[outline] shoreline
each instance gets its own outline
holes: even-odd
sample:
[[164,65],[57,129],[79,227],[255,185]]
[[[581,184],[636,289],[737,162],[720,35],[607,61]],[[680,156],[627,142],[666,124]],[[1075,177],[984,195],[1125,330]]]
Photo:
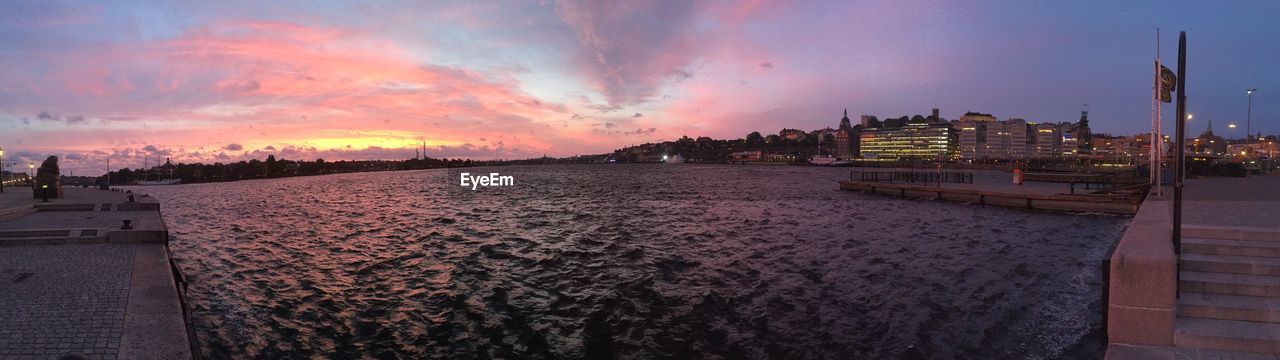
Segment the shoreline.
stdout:
[[[97,359],[131,358],[198,359],[185,296],[185,280],[169,249],[167,227],[155,198],[135,195],[131,202],[125,192],[65,187],[65,197],[14,207],[30,209],[0,221],[0,272],[17,271],[14,284],[0,288],[0,328],[11,329],[0,340],[0,357],[55,357],[76,353]],[[121,225],[127,221],[131,228]]]

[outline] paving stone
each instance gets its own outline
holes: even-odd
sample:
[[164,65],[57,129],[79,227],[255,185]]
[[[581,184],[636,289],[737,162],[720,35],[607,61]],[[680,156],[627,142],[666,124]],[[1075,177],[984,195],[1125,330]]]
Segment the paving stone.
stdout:
[[[134,244],[76,244],[64,245],[7,246],[0,253],[0,358],[52,358],[72,352],[104,354],[117,353],[119,336],[124,320],[135,251]],[[14,283],[17,273],[32,273],[24,281]]]

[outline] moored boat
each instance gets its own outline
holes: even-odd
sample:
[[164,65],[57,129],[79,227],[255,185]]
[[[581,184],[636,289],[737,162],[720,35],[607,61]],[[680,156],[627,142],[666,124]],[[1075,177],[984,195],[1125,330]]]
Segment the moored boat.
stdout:
[[154,180],[142,180],[137,182],[137,185],[144,186],[175,185],[181,183],[181,179],[175,178],[170,179]]
[[812,157],[809,161],[810,164],[826,166],[831,165],[837,162],[837,158],[827,155],[817,155]]

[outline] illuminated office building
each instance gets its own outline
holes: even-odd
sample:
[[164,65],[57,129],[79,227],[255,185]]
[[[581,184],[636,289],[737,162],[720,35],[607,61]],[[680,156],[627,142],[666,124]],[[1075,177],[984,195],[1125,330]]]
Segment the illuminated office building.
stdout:
[[940,156],[948,160],[952,159],[957,155],[956,150],[958,135],[954,128],[948,123],[917,122],[907,124],[899,128],[873,128],[863,129],[860,133],[859,149],[863,158],[870,160],[892,161],[897,160],[937,160]]

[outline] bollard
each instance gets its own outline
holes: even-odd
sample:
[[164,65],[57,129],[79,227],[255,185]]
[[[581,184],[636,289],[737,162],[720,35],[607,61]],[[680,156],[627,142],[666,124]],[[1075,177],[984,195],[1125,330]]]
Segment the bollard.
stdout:
[[131,224],[131,220],[127,219],[125,219],[124,218],[122,227],[120,229],[124,230],[128,230],[133,229],[132,225]]
[[128,197],[128,202],[133,203],[131,202],[135,202],[135,199],[133,194],[129,194]]
[[47,184],[43,184],[45,185],[41,185],[42,192],[41,190],[43,202],[48,202],[49,196],[49,188]]

